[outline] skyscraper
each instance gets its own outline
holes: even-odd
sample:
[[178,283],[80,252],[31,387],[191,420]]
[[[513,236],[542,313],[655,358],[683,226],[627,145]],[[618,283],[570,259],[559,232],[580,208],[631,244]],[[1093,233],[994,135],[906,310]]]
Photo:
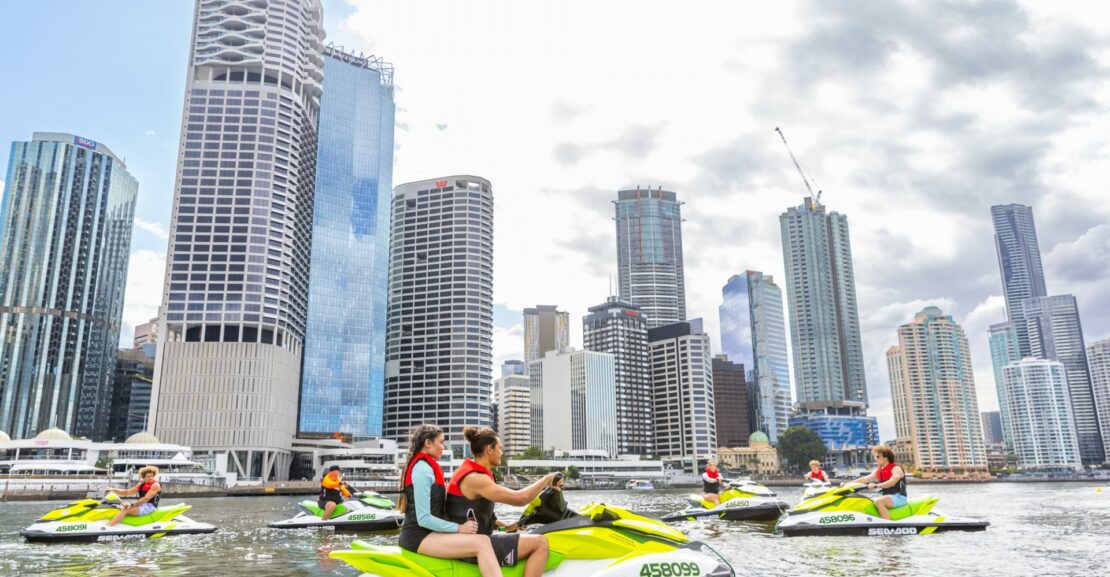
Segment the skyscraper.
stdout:
[[31,438],[43,430],[56,427],[98,440],[106,438],[138,183],[128,172],[123,161],[102,144],[67,133],[34,133],[31,141],[13,142],[0,212],[0,429],[15,438]]
[[782,292],[770,275],[748,270],[744,274],[731,277],[722,290],[723,300],[719,308],[722,352],[732,361],[742,363],[747,371],[746,379],[752,392],[750,411],[752,429],[765,432],[772,443],[777,443],[779,434],[786,429],[792,409]]
[[1077,303],[1075,297],[1070,294],[1025,299],[1021,304],[1023,316],[1026,323],[1026,333],[1033,358],[1059,361],[1064,365],[1081,456],[1084,466],[1102,463],[1105,459],[1104,450]]
[[641,191],[639,187],[633,190],[618,191],[618,199],[614,202],[617,240],[619,293],[621,300],[637,306],[647,318],[649,329],[682,321],[686,318],[683,254],[681,228],[681,204],[677,199],[676,193],[659,189]]
[[1017,335],[1012,323],[1007,322],[990,325],[988,332],[994,377],[1000,410],[1000,417],[1004,444],[1008,447],[1012,447],[1012,439],[1008,414],[1008,404],[1006,400],[1006,389],[1004,385],[1002,369],[1010,363],[1021,360],[1018,348]]
[[789,303],[791,333],[797,401],[804,410],[847,401],[866,404],[868,400],[847,217],[836,212],[826,213],[825,206],[807,197],[802,205],[790,208],[780,216],[780,221]]
[[448,441],[462,445],[462,429],[466,426],[487,427],[490,422],[490,397],[492,381],[493,197],[489,181],[475,176],[457,175],[403,184],[395,187],[392,206],[389,309],[387,331],[384,435],[405,443],[412,428],[423,423],[435,423],[444,428]]
[[1041,259],[1031,207],[1017,204],[991,206],[991,212],[995,235],[995,241],[1004,294],[1007,316],[1015,331],[1018,345],[1019,358],[1026,358],[1032,355],[1021,305],[1024,299],[1047,295]]
[[716,452],[716,426],[713,377],[710,338],[703,330],[701,318],[650,329],[648,335],[653,396],[653,411],[656,454],[676,470],[694,473],[699,469],[699,464]]
[[531,363],[529,367],[531,398],[531,429],[533,441],[542,448],[564,451],[579,450],[605,451],[611,458],[616,457],[618,450],[616,405],[615,367],[613,355],[592,351],[579,351],[568,349],[562,352],[549,351],[545,357]]
[[989,445],[991,444],[1004,443],[1004,438],[1002,432],[1002,428],[1000,415],[1000,411],[983,411],[980,415],[983,431],[984,442]]
[[524,348],[526,365],[545,356],[548,351],[565,351],[569,345],[569,313],[557,310],[555,305],[537,305],[537,307],[524,309],[523,315]]
[[913,322],[902,325],[898,330],[899,343],[887,352],[888,368],[893,398],[897,399],[895,412],[897,436],[901,439],[910,438],[914,448],[914,467],[926,474],[955,474],[982,476],[989,474],[968,342],[963,329],[937,307],[930,306],[916,314]]
[[392,181],[394,113],[392,67],[371,56],[355,55],[328,46],[324,51],[324,80],[320,106],[307,320],[300,394],[299,434],[330,435],[338,432],[355,436],[381,435],[388,278],[390,200]]
[[712,358],[712,371],[716,428],[716,444],[718,448],[728,447],[730,448],[746,446],[753,431],[749,420],[748,393],[745,378],[745,368],[742,364],[730,361],[726,355],[720,355]]
[[108,428],[107,438],[121,443],[134,434],[146,431],[149,417],[154,361],[154,355],[143,348],[119,349],[114,376],[114,382]]
[[1110,339],[1103,339],[1088,346],[1087,353],[1093,393],[1100,425],[1104,448],[1110,447]]
[[516,359],[510,359],[503,362],[501,368],[501,377],[515,374],[520,375],[527,375],[527,366],[523,361]]
[[1082,467],[1082,462],[1066,375],[1066,368],[1062,363],[1049,360],[1028,358],[1003,367],[1003,377],[1013,436],[1012,441],[1020,466],[1032,469],[1077,469]]
[[504,454],[509,455],[518,455],[531,446],[538,446],[538,442],[531,439],[531,397],[530,380],[527,374],[509,373],[494,381],[498,403],[498,422],[497,431],[504,445]]
[[317,146],[316,131],[322,75],[322,8],[319,0],[198,0],[187,77],[179,157],[163,303],[164,318],[155,370],[152,419],[156,435],[165,442],[193,446],[196,454],[229,453],[229,467],[243,479],[286,479],[290,470],[292,442],[297,426],[299,388],[305,332]]
[[583,331],[584,349],[608,353],[614,356],[616,388],[617,438],[619,445],[618,454],[649,456],[654,454],[654,441],[652,417],[652,384],[650,376],[647,321],[639,308],[616,297],[609,297],[605,303],[588,308],[590,313],[583,318]]

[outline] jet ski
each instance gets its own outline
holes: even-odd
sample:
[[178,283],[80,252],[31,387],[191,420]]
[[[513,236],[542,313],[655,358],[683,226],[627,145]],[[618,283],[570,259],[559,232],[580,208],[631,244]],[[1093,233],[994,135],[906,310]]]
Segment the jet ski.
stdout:
[[303,500],[298,505],[304,510],[292,518],[267,524],[272,528],[285,529],[319,527],[333,527],[338,530],[365,531],[382,531],[397,530],[403,522],[404,514],[395,509],[394,503],[389,499],[375,492],[366,492],[357,495],[337,506],[327,521],[322,519],[323,510],[315,500]]
[[109,494],[103,500],[87,499],[72,502],[49,512],[21,531],[21,535],[29,542],[84,541],[92,541],[133,536],[145,536],[149,538],[159,538],[165,535],[211,533],[216,531],[216,527],[209,524],[197,522],[184,515],[191,507],[182,503],[158,507],[148,515],[124,517],[117,525],[110,527],[106,524],[123,508],[123,502],[115,494]]
[[720,504],[716,505],[696,494],[687,496],[691,507],[663,516],[662,520],[667,522],[690,521],[702,518],[714,518],[733,521],[771,521],[776,519],[788,508],[788,504],[779,498],[771,491],[764,486],[746,479],[729,482],[730,487],[719,494]]
[[978,531],[987,529],[988,521],[947,516],[931,510],[939,499],[931,496],[909,498],[907,505],[889,510],[891,520],[882,519],[872,497],[859,493],[867,487],[861,484],[854,484],[834,489],[804,500],[789,511],[776,527],[784,536],[831,535],[851,535],[874,536],[903,535],[924,535],[945,531]]
[[[548,539],[550,554],[544,575],[550,577],[639,577],[643,575],[656,575],[715,577],[735,577],[735,572],[728,562],[705,543],[689,541],[683,533],[656,520],[639,516],[621,508],[600,504],[591,504],[578,511],[581,515],[529,529],[529,533],[545,535]],[[378,546],[357,540],[352,543],[352,549],[330,552],[330,557],[342,560],[364,573],[386,577],[481,577],[476,564],[421,555],[396,547]],[[506,577],[518,577],[523,573],[524,561],[501,569]]]
[[826,481],[816,480],[811,480],[803,485],[804,489],[803,494],[803,499],[808,499],[815,496],[820,495],[830,490],[835,489],[833,485]]

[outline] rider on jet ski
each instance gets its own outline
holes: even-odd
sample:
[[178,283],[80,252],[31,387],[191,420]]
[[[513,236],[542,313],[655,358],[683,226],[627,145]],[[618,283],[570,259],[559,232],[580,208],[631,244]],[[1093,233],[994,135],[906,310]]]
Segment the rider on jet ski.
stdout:
[[872,454],[878,465],[877,469],[873,472],[852,482],[861,484],[866,483],[870,490],[879,490],[883,496],[874,501],[880,515],[885,519],[890,520],[889,509],[901,507],[908,503],[906,487],[905,472],[903,468],[895,463],[895,456],[893,450],[885,445],[879,445],[872,448]]
[[142,481],[134,487],[127,489],[107,489],[106,492],[119,496],[128,496],[137,494],[140,498],[130,505],[124,508],[112,519],[107,523],[109,527],[115,526],[127,516],[138,516],[147,515],[155,511],[159,503],[161,487],[156,479],[159,469],[155,466],[147,466],[140,469],[139,474]]
[[569,518],[581,516],[576,512],[569,510],[563,494],[565,479],[563,473],[559,472],[552,478],[551,485],[543,490],[540,495],[529,504],[520,519],[514,524],[506,529],[510,531],[520,529],[532,524],[546,524]]
[[708,460],[706,469],[702,476],[703,486],[703,499],[707,501],[712,502],[715,506],[720,504],[720,499],[719,495],[722,485],[722,480],[719,472],[717,468],[717,460]]
[[477,520],[480,534],[489,535],[498,561],[503,566],[512,565],[522,559],[527,559],[523,573],[524,577],[539,577],[544,571],[549,554],[547,539],[541,535],[525,535],[518,533],[494,533],[496,527],[508,527],[508,523],[497,520],[494,511],[495,502],[516,506],[524,506],[534,500],[553,480],[558,473],[551,473],[522,490],[512,490],[497,484],[491,469],[501,463],[502,443],[495,432],[487,428],[466,427],[463,431],[464,438],[469,441],[473,458],[464,460],[463,464],[454,472],[447,490],[446,513],[449,520],[460,523],[470,519]]
[[338,505],[343,503],[344,499],[351,497],[351,492],[348,486],[340,479],[341,473],[341,468],[337,465],[333,465],[329,468],[329,472],[322,477],[321,482],[321,489],[317,504],[323,509],[322,520],[328,520],[333,511]]
[[804,478],[809,481],[817,481],[828,482],[829,480],[827,475],[821,468],[821,462],[817,460],[811,460],[809,463],[810,471],[804,475]]

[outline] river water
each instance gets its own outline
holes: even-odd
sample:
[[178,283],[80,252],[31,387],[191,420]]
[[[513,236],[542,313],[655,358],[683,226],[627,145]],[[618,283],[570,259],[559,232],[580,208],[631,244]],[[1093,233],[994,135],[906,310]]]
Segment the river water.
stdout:
[[[784,537],[773,535],[771,525],[715,521],[684,522],[678,526],[692,537],[710,543],[727,557],[741,576],[823,576],[944,577],[970,575],[1029,576],[1102,575],[1110,564],[1110,487],[1079,483],[1041,484],[926,485],[920,482],[910,486],[913,496],[931,494],[942,498],[935,509],[953,516],[984,518],[992,522],[986,532],[966,533],[955,532],[913,537]],[[357,570],[327,557],[329,551],[346,548],[355,537],[383,544],[396,544],[396,535],[360,535],[323,530],[280,530],[266,528],[268,522],[294,516],[299,497],[232,497],[194,499],[190,517],[219,526],[216,534],[174,536],[156,540],[136,539],[94,544],[25,544],[17,532],[57,503],[0,503],[0,575],[204,577],[208,576],[357,576]],[[573,509],[591,501],[602,501],[656,517],[683,507],[685,490],[635,492],[625,491],[567,492],[568,502]],[[799,500],[801,488],[777,488],[778,493],[790,504]],[[507,508],[502,517],[516,518]]]

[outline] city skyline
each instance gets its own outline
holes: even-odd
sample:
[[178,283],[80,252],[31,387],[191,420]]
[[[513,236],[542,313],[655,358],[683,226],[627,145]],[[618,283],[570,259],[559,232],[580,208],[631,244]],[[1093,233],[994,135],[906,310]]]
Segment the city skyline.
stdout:
[[[890,331],[912,312],[932,303],[961,319],[970,340],[982,410],[996,407],[985,327],[1004,318],[989,216],[990,204],[1018,202],[1033,206],[1051,292],[1077,294],[1088,343],[1110,336],[1110,274],[1091,265],[1090,256],[1110,244],[1110,205],[1089,189],[1095,164],[1084,160],[1093,135],[1105,132],[1107,94],[1084,80],[1104,68],[1085,34],[1059,35],[1059,26],[1074,25],[1089,33],[1109,21],[1086,14],[1045,13],[1046,7],[1010,5],[955,15],[1000,20],[1008,37],[1023,32],[1045,41],[1026,48],[1002,41],[996,67],[964,67],[948,53],[975,54],[982,38],[900,36],[916,10],[896,4],[871,12],[837,15],[822,11],[792,33],[782,24],[800,7],[790,4],[694,46],[715,55],[680,72],[690,83],[710,69],[735,75],[715,91],[727,93],[737,110],[721,128],[707,128],[727,110],[715,97],[699,111],[658,112],[678,88],[663,84],[656,92],[620,111],[613,106],[620,92],[604,81],[602,93],[560,89],[518,115],[491,118],[491,132],[507,131],[512,121],[523,125],[508,134],[540,133],[556,122],[551,138],[526,144],[519,153],[536,159],[524,163],[492,141],[448,156],[502,100],[445,102],[433,85],[453,85],[469,67],[436,65],[446,39],[413,43],[414,31],[432,20],[420,16],[443,7],[353,6],[327,1],[324,14],[330,40],[385,55],[401,69],[397,182],[456,171],[482,174],[512,194],[499,197],[496,239],[494,362],[519,355],[519,311],[533,302],[557,302],[574,317],[601,300],[613,270],[608,198],[614,190],[650,181],[681,192],[684,203],[688,317],[702,316],[713,336],[719,287],[731,275],[753,267],[783,279],[774,216],[802,195],[796,174],[774,139],[773,124],[782,121],[802,162],[826,191],[825,201],[851,218],[871,408],[885,429],[892,429],[882,352],[891,344]],[[85,85],[150,76],[155,92],[123,122],[109,114],[47,117],[32,110],[2,128],[5,143],[37,130],[64,130],[107,141],[129,154],[128,165],[145,185],[140,197],[125,318],[133,325],[148,320],[157,311],[141,302],[145,294],[159,294],[177,135],[191,4],[160,6],[157,19],[137,5],[134,18],[148,17],[142,26],[129,27],[110,9],[113,34],[121,38],[104,46],[151,45],[152,51],[119,70],[97,70],[105,79],[86,84],[81,74],[56,76]],[[480,62],[483,70],[535,58],[544,65],[525,66],[529,82],[556,57],[524,46],[516,55],[495,56],[509,29],[533,21],[526,12],[493,27],[491,46],[466,47],[443,62]],[[852,54],[844,47],[818,58],[805,49],[828,35],[881,17],[897,24],[890,30],[867,30],[862,39],[885,49]],[[648,62],[684,62],[689,56],[671,45],[638,47],[627,74],[643,74]],[[926,71],[905,90],[877,97],[862,88],[870,80],[912,79],[914,70]],[[823,85],[777,69],[782,58],[794,56],[814,64]],[[535,227],[525,217],[530,206],[558,204],[545,220],[569,225]],[[566,61],[603,49],[593,38],[573,36],[557,45],[581,43]],[[466,12],[448,9],[464,25],[487,21],[495,5]],[[27,24],[10,42],[35,32],[43,16],[14,5]],[[871,97],[892,107],[853,127]],[[650,23],[661,16],[657,6],[645,6],[627,25]],[[618,7],[605,7],[586,31],[613,23]],[[528,238],[541,252],[527,260],[513,238]],[[106,17],[74,5],[75,19],[92,24]],[[540,13],[559,23],[571,16],[549,6]],[[49,53],[29,55],[27,66],[44,66]],[[1065,62],[1070,75],[1062,79],[1047,62]],[[30,95],[4,95],[6,110],[21,102]],[[701,138],[687,151],[675,147],[693,133]],[[572,326],[571,345],[581,345],[580,327]],[[837,98],[813,99],[817,89],[831,91]],[[693,12],[674,23],[680,28],[699,16]],[[796,88],[775,104],[762,100]],[[83,37],[98,26],[88,26],[70,36]],[[731,92],[731,81],[754,87]],[[767,33],[755,34],[756,26],[770,22]],[[584,78],[597,79],[599,70],[590,67]],[[137,40],[129,28],[145,28]],[[872,158],[867,167],[852,158]],[[897,138],[883,126],[899,127]],[[1037,122],[1023,116],[1036,110]]]

